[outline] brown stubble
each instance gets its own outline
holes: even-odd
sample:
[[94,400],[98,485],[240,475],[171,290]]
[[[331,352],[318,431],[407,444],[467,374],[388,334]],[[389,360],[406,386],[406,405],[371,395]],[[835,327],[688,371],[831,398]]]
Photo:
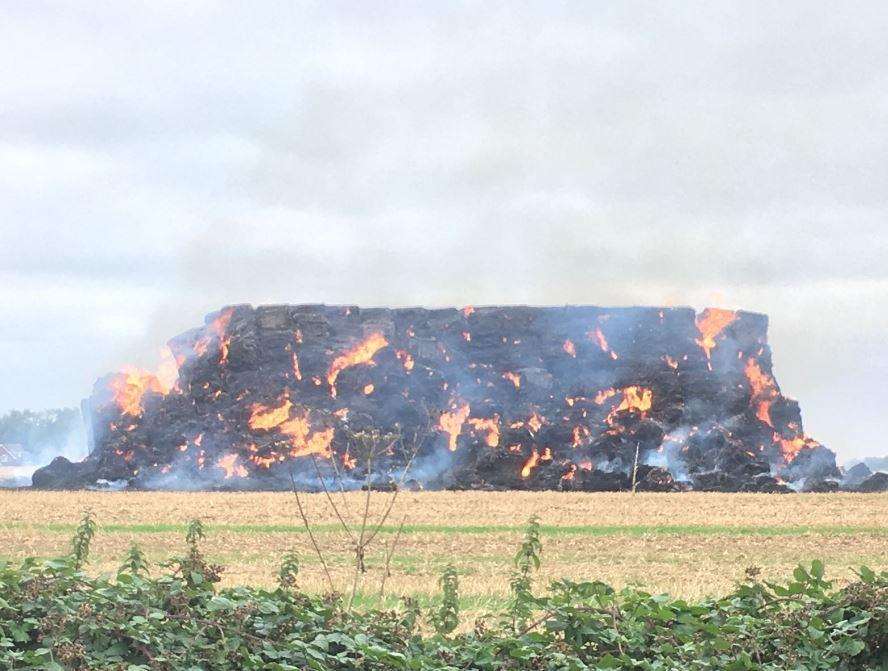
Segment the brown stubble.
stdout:
[[[632,584],[689,598],[723,593],[742,577],[744,567],[758,564],[767,578],[783,579],[797,563],[822,558],[833,577],[845,577],[862,562],[881,569],[888,563],[888,495],[837,494],[833,495],[629,494],[591,494],[547,492],[403,492],[394,507],[393,520],[407,515],[408,531],[401,536],[386,588],[388,594],[432,595],[437,592],[436,579],[445,562],[454,562],[460,574],[461,595],[481,599],[501,599],[507,594],[510,563],[527,517],[536,512],[546,528],[540,586],[557,577],[605,581],[617,587]],[[0,491],[0,556],[11,559],[33,556],[53,556],[67,551],[73,526],[84,508],[92,509],[100,525],[112,525],[94,539],[91,571],[115,570],[130,543],[136,540],[156,563],[183,549],[183,530],[152,530],[150,525],[181,525],[198,516],[209,526],[203,549],[211,559],[227,565],[223,584],[273,585],[273,573],[284,551],[296,547],[304,560],[299,582],[305,590],[326,592],[326,580],[295,512],[292,493],[127,493]],[[324,495],[309,494],[304,497],[309,522],[322,526],[316,531],[335,582],[346,585],[351,574],[351,550]],[[362,589],[375,593],[384,568],[384,548],[381,542],[370,555]],[[357,511],[364,499],[358,491],[347,496],[349,506]],[[387,497],[377,496],[370,502],[376,513],[382,510]],[[614,527],[603,533],[576,527]],[[502,527],[470,532],[465,527]],[[149,525],[148,529],[127,529],[133,525]]]

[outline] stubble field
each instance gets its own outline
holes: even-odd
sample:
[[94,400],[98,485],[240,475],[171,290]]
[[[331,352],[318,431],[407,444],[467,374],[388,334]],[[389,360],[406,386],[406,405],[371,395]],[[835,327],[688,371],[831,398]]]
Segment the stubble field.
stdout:
[[[843,578],[861,564],[888,569],[888,495],[636,494],[592,494],[545,492],[401,492],[367,555],[359,593],[364,602],[377,602],[387,554],[396,539],[385,589],[386,600],[409,594],[423,603],[438,593],[437,579],[446,563],[453,563],[459,574],[463,610],[476,613],[497,606],[507,597],[510,564],[530,514],[541,517],[543,552],[540,585],[555,577],[602,580],[615,586],[638,585],[651,592],[666,592],[689,598],[723,593],[742,577],[745,567],[759,566],[765,578],[785,578],[797,563],[822,558],[831,577]],[[42,492],[0,490],[0,560],[64,554],[83,509],[92,510],[100,527],[91,554],[91,572],[115,571],[131,543],[136,541],[155,564],[182,550],[185,527],[191,518],[201,518],[208,532],[202,546],[211,561],[224,565],[223,584],[273,585],[275,571],[285,551],[295,549],[301,558],[300,586],[310,591],[327,592],[329,583],[302,523],[293,493],[156,493]],[[302,503],[337,589],[348,590],[354,566],[353,545],[324,494],[301,495]],[[345,522],[359,530],[366,498],[361,492],[334,496]],[[391,494],[375,493],[370,497],[369,526],[380,518]]]

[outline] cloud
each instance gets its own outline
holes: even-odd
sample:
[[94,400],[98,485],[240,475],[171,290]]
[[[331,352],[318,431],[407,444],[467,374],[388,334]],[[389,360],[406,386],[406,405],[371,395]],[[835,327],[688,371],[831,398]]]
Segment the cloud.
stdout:
[[[886,78],[888,17],[876,1],[818,8],[806,3],[623,3],[616,5],[525,3],[393,6],[362,3],[102,3],[11,3],[0,10],[0,58],[17,66],[0,85],[0,312],[0,357],[15,362],[0,388],[0,408],[74,404],[99,374],[129,359],[150,364],[160,343],[225,302],[337,302],[379,305],[494,303],[719,304],[769,312],[778,376],[785,390],[800,398],[810,432],[845,455],[878,452],[869,439],[880,427],[888,362],[880,348],[888,322],[888,192]],[[863,404],[850,390],[875,387]]]

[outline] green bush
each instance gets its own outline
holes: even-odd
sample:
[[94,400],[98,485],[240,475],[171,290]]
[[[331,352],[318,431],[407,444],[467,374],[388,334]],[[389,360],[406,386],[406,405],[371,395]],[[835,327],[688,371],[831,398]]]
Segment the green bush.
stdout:
[[436,611],[431,614],[431,623],[437,633],[441,635],[451,634],[459,626],[459,608],[458,577],[455,569],[452,565],[448,565],[439,579],[439,585],[441,589],[441,602]]
[[[632,589],[617,591],[600,582],[555,581],[544,594],[531,595],[530,569],[538,566],[541,546],[532,524],[516,562],[515,579],[521,582],[505,612],[492,614],[469,632],[452,634],[458,619],[457,573],[447,570],[441,580],[444,597],[423,619],[411,600],[395,610],[349,611],[338,596],[310,596],[295,589],[298,560],[292,553],[284,559],[275,591],[244,587],[216,589],[220,568],[207,563],[198,546],[204,530],[194,523],[189,530],[186,555],[167,562],[165,571],[153,576],[139,548],[133,547],[116,576],[95,577],[82,572],[94,526],[84,523],[71,556],[52,560],[27,559],[19,565],[0,564],[0,669],[166,671],[341,669],[536,669],[572,671],[586,669],[696,670],[855,670],[888,669],[888,573],[862,568],[851,583],[841,588],[826,579],[820,562],[796,569],[791,580],[782,584],[763,583],[753,570],[728,596],[694,603]],[[438,628],[436,633],[421,628],[422,619]]]

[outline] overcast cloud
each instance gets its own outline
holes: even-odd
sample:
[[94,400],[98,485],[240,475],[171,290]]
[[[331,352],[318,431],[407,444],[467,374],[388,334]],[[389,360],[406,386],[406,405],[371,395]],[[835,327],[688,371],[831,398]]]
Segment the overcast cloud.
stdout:
[[777,376],[784,391],[800,400],[808,432],[837,451],[841,459],[888,453],[884,420],[888,389],[888,12],[883,2],[467,3],[44,2],[29,0],[0,6],[0,410],[77,404],[97,376],[130,360],[150,366],[164,341],[225,303],[308,302],[427,306],[499,303],[720,305],[769,313]]

